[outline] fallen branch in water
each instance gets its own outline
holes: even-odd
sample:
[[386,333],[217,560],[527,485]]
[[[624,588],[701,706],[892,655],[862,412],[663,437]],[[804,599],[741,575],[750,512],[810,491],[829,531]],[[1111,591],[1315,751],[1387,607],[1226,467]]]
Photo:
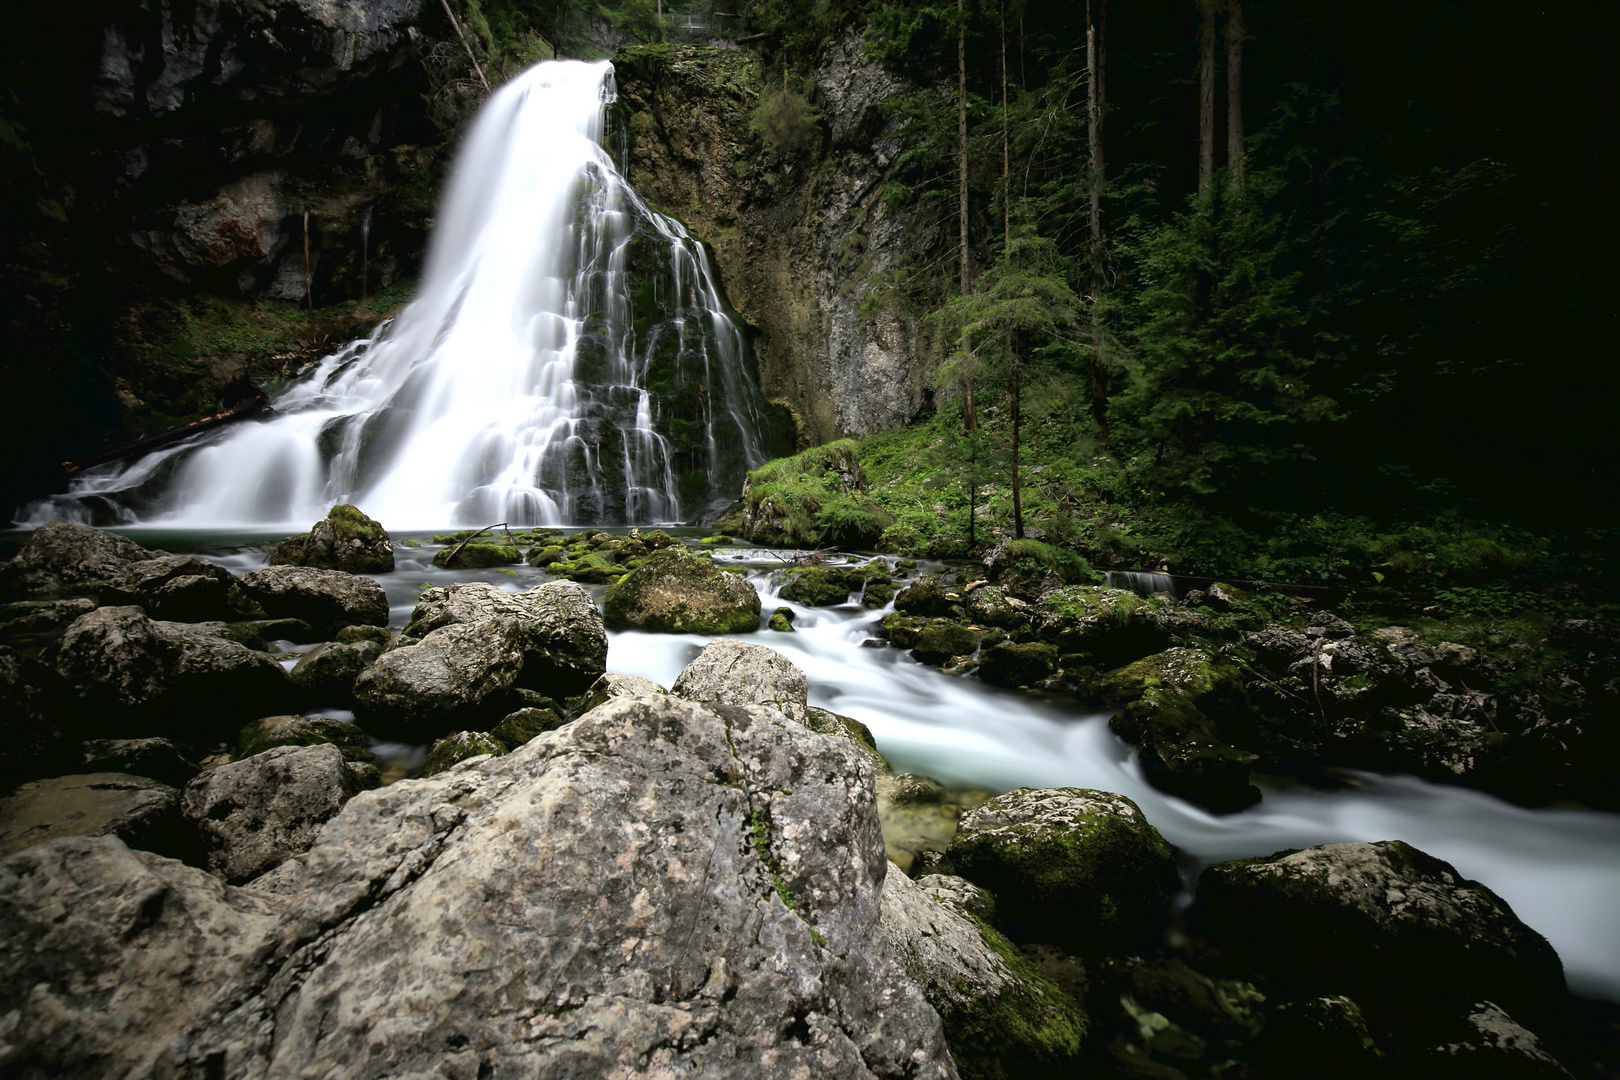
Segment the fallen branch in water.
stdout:
[[[472,540],[495,528],[507,528],[509,524],[504,522],[487,526],[469,535],[456,545],[445,558],[443,564],[447,569],[464,547]],[[510,540],[510,532],[507,536]]]

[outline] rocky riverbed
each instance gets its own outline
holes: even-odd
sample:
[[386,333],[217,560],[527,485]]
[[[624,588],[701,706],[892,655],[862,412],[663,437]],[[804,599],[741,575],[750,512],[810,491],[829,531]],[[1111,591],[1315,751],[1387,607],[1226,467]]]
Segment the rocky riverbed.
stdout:
[[[1556,796],[1604,805],[1580,739],[1599,739],[1607,627],[1566,625],[1556,632],[1585,708],[1511,679],[1492,656],[1303,608],[1287,619],[1229,587],[1178,600],[1048,581],[873,561],[780,566],[765,608],[731,561],[670,536],[564,532],[442,537],[437,562],[488,566],[495,581],[449,581],[411,592],[381,568],[377,523],[341,512],[259,569],[163,553],[82,525],[43,526],[0,572],[0,682],[9,739],[0,822],[0,1069],[17,1076],[684,1075],[1293,1077],[1297,1076],[1612,1076],[1614,1013],[1570,998],[1559,954],[1493,890],[1408,842],[1326,843],[1205,868],[1189,908],[1188,872],[1211,860],[1178,848],[1152,823],[1170,801],[1208,819],[1250,805],[1281,769],[1327,783],[1336,764],[1404,771],[1487,787],[1524,802]],[[914,755],[837,706],[800,642],[832,610],[870,610],[876,651],[980,680],[1117,707],[1111,723],[1142,763],[1137,797],[1084,786],[987,790],[892,770]],[[688,642],[676,671],[618,670],[603,609],[620,642]],[[405,770],[390,745],[432,744],[425,765]],[[530,585],[498,573],[526,558]]]

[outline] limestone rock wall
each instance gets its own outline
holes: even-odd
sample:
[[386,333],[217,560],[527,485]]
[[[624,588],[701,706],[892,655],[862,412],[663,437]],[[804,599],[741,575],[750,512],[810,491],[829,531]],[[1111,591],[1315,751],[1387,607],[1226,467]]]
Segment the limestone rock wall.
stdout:
[[759,58],[741,50],[692,47],[625,50],[615,59],[620,99],[616,115],[630,182],[655,207],[679,218],[713,253],[729,300],[750,328],[765,396],[792,409],[803,446],[847,436],[864,436],[903,425],[921,408],[940,348],[934,333],[893,287],[895,277],[927,258],[943,240],[937,222],[912,210],[887,206],[881,196],[900,149],[883,103],[908,87],[859,55],[860,35],[851,31],[826,51],[810,97],[820,114],[818,148],[796,156],[774,152],[749,125],[764,87]]

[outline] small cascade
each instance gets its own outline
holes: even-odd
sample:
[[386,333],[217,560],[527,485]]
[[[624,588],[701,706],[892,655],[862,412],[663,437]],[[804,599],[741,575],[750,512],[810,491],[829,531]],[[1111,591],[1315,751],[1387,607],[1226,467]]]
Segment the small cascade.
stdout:
[[1146,597],[1159,593],[1168,593],[1173,596],[1177,595],[1175,583],[1170,575],[1162,573],[1108,570],[1104,572],[1105,587],[1133,592],[1138,595]]
[[610,63],[546,62],[508,83],[486,103],[458,154],[416,301],[371,338],[348,345],[275,394],[266,419],[225,429],[137,460],[85,471],[67,494],[25,508],[23,524],[63,519],[103,525],[156,523],[184,527],[303,523],[318,519],[336,502],[354,502],[392,529],[509,522],[515,525],[672,523],[698,516],[734,500],[745,472],[779,452],[741,333],[722,297],[705,253],[677,221],[652,211],[626,183],[601,143],[615,87]]
[[361,217],[362,257],[361,262],[362,276],[361,301],[365,300],[368,294],[369,274],[369,238],[373,214],[373,208],[368,206]]

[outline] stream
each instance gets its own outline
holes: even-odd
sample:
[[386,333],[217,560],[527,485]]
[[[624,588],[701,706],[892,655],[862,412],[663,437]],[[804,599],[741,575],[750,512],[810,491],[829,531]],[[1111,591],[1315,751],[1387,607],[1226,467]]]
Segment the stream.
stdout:
[[[1072,700],[999,689],[972,677],[944,674],[876,641],[875,624],[887,610],[865,610],[854,604],[811,609],[779,599],[772,579],[787,553],[745,548],[713,549],[715,561],[744,568],[760,593],[766,617],[780,605],[795,612],[795,633],[760,632],[753,640],[786,654],[808,676],[811,704],[855,717],[868,725],[892,768],[1001,791],[1019,787],[1079,786],[1119,792],[1133,799],[1162,834],[1199,866],[1293,848],[1355,840],[1405,840],[1492,888],[1559,950],[1573,992],[1620,1002],[1620,815],[1570,808],[1524,809],[1477,791],[1400,776],[1348,773],[1346,789],[1326,791],[1261,779],[1263,801],[1242,813],[1218,816],[1155,790],[1143,780],[1131,750],[1108,730],[1106,713],[1084,711]],[[448,571],[432,565],[431,533],[395,533],[397,570],[374,576],[388,592],[393,627],[403,627],[422,587],[477,579],[520,591],[549,577],[527,565],[494,570]],[[642,676],[667,687],[710,638],[614,631],[609,636],[608,670]],[[266,563],[260,544],[283,534],[120,529],[144,545],[189,551],[241,573]],[[398,547],[400,541],[415,539],[422,547]],[[699,532],[674,529],[691,541]]]

